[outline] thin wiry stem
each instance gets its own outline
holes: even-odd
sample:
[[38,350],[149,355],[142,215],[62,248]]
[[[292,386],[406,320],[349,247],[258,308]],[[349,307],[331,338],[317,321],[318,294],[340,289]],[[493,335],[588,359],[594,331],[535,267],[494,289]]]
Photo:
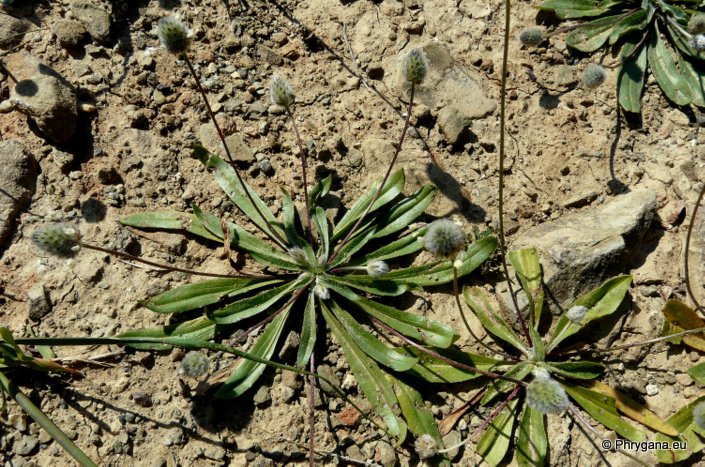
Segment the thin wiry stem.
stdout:
[[392,171],[394,165],[399,154],[409,126],[414,97],[415,86],[412,82],[410,89],[410,95],[401,136],[387,170],[377,191],[365,210],[343,240],[336,248],[327,261],[330,265],[340,252],[343,247],[355,233],[357,229],[372,208],[374,204],[379,198],[384,187]]
[[492,378],[509,381],[521,386],[525,386],[528,384],[520,380],[497,373],[485,371],[456,361],[424,347],[376,318],[370,317],[373,321],[388,332],[394,335],[413,347],[426,354],[457,368],[476,373]]
[[295,120],[293,112],[289,107],[286,107],[286,111],[292,123],[292,125],[296,138],[302,168],[303,186],[305,205],[306,206],[305,215],[307,225],[306,228],[306,233],[310,243],[312,239],[312,226],[308,192],[307,171],[307,152],[304,146],[297,126]]
[[509,293],[524,334],[528,342],[531,342],[530,335],[516,298],[513,291],[512,283],[506,259],[507,253],[504,222],[504,180],[506,117],[506,102],[508,59],[510,32],[510,24],[511,4],[510,0],[505,0],[505,6],[504,43],[502,59],[501,76],[500,101],[500,123],[499,146],[499,191],[498,196],[500,248],[502,264],[508,286]]
[[124,259],[144,264],[153,267],[174,272],[180,272],[192,275],[220,278],[240,278],[244,279],[253,278],[269,278],[273,276],[259,275],[252,275],[248,274],[244,275],[238,275],[222,274],[202,272],[167,265],[155,262],[134,256],[130,254],[82,242],[80,242],[81,247],[105,253]]
[[262,220],[269,228],[270,232],[266,229],[259,229],[273,241],[286,250],[286,243],[268,221],[253,198],[233,160],[230,150],[223,133],[217,121],[210,105],[205,91],[202,87],[200,80],[190,60],[186,54],[182,54],[180,58],[184,60],[191,74],[195,81],[197,89],[201,95],[210,118],[215,128],[220,139],[229,162],[234,171],[240,185],[254,208]]
[[691,284],[689,270],[689,260],[690,244],[692,233],[699,208],[705,194],[705,183],[700,192],[692,214],[691,219],[687,232],[685,248],[684,265],[685,281],[687,293],[698,311],[702,312],[703,308],[698,301],[692,289]]
[[489,425],[514,398],[517,394],[521,387],[522,386],[516,386],[513,390],[509,395],[490,415],[480,426],[476,431],[478,432],[482,431],[488,427]]
[[315,379],[312,375],[315,371],[315,365],[314,354],[311,353],[309,364],[309,370],[311,374],[309,376],[308,393],[309,415],[309,465],[312,467],[315,465],[315,398]]

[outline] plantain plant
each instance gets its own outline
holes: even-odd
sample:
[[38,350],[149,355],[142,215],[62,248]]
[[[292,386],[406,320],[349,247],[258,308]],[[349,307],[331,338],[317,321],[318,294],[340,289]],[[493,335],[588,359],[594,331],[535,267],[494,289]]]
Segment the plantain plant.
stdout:
[[691,104],[705,107],[705,92],[702,85],[705,74],[705,19],[702,2],[653,0],[632,1],[626,0],[547,0],[537,6],[541,10],[553,12],[559,18],[565,20],[579,20],[578,24],[565,28],[571,31],[564,38],[568,46],[581,52],[592,53],[603,47],[614,51],[619,57],[619,70],[617,78],[617,95],[620,106],[627,112],[641,113],[641,97],[648,70],[653,76],[666,97],[676,105],[683,106]]
[[[606,438],[587,423],[574,403],[605,427],[616,432],[621,438],[637,443],[647,440],[647,434],[624,417],[637,421],[663,436],[678,436],[679,430],[624,394],[598,380],[606,368],[603,364],[583,358],[579,349],[586,343],[576,340],[589,324],[613,314],[619,310],[633,278],[628,275],[614,277],[577,299],[557,321],[552,331],[544,336],[540,334],[548,318],[545,306],[540,263],[535,249],[510,251],[508,257],[515,270],[528,304],[513,320],[508,320],[493,308],[483,290],[477,287],[466,287],[463,292],[465,300],[498,348],[497,353],[503,356],[489,363],[487,356],[467,354],[469,360],[481,362],[480,368],[501,374],[502,378],[491,378],[474,399],[480,406],[495,407],[477,431],[484,431],[476,445],[475,450],[489,465],[498,465],[509,455],[510,447],[514,447],[513,457],[519,466],[539,466],[549,463],[549,439],[545,417],[568,413],[597,438]],[[471,406],[467,405],[448,419],[456,420]]]

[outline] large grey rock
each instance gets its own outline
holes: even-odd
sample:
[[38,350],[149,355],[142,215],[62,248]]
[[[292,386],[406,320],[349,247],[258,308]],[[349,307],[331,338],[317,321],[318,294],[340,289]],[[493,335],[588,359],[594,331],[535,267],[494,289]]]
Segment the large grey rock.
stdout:
[[72,3],[72,12],[74,16],[83,26],[93,39],[100,41],[105,40],[109,35],[111,23],[110,16],[110,12],[99,6],[87,1],[76,1]]
[[16,214],[27,205],[34,191],[34,167],[33,160],[20,143],[14,140],[0,141],[0,246],[14,227]]
[[52,311],[52,306],[47,292],[44,286],[40,284],[38,284],[28,291],[27,297],[28,313],[29,318],[33,321],[39,321]]
[[72,85],[53,69],[42,63],[25,51],[7,57],[5,66],[17,81],[10,94],[9,106],[3,106],[4,111],[15,109],[25,114],[34,120],[41,132],[53,141],[59,143],[67,140],[76,132],[78,107],[76,92]]
[[24,33],[28,30],[31,23],[14,17],[7,14],[0,14],[0,49],[9,48],[19,43],[24,38]]
[[621,195],[602,205],[560,218],[529,229],[517,238],[511,249],[535,246],[538,249],[543,269],[545,283],[554,297],[560,302],[570,301],[598,285],[612,275],[624,272],[624,267],[637,255],[641,254],[641,237],[649,227],[655,214],[657,199],[655,192],[645,189],[640,189]]
[[455,106],[450,105],[442,108],[438,113],[437,123],[441,132],[444,136],[446,141],[449,145],[454,146],[462,142],[466,134],[471,121],[469,117],[457,110]]

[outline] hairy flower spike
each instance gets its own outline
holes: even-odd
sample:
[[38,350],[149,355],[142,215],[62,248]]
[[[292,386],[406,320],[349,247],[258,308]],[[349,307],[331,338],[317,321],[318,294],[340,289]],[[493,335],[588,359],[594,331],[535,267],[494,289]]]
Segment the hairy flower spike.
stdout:
[[543,376],[537,377],[526,387],[526,401],[529,407],[545,414],[556,414],[565,410],[569,404],[569,400],[566,392],[562,385],[552,378]]
[[321,300],[326,300],[330,298],[330,292],[327,286],[320,283],[318,277],[316,277],[315,284],[312,289],[313,293]]
[[304,265],[308,264],[307,258],[303,249],[299,247],[293,247],[288,250],[288,254],[296,263],[300,265]]
[[531,46],[535,47],[539,45],[543,42],[545,38],[542,29],[537,27],[531,27],[521,31],[519,37],[520,42],[526,46]]
[[462,250],[465,243],[465,236],[461,228],[451,220],[447,219],[439,219],[430,224],[424,236],[424,246],[428,251],[437,256],[446,257],[450,257]]
[[705,51],[705,34],[696,34],[698,35],[693,35],[690,42],[691,47],[697,51],[697,52],[701,52]]
[[280,75],[273,75],[270,86],[270,96],[273,103],[281,106],[287,109],[294,103],[295,97],[294,93],[290,85],[286,79]]
[[697,35],[705,33],[705,13],[696,13],[691,16],[688,22],[687,26],[688,32],[694,35]]
[[379,260],[367,264],[366,269],[369,276],[376,277],[382,276],[388,273],[390,269],[386,262]]
[[424,54],[420,49],[416,48],[409,52],[404,59],[402,67],[403,73],[405,78],[409,83],[417,85],[424,81],[428,68],[428,62]]
[[80,233],[77,228],[69,224],[63,223],[57,224],[50,224],[41,226],[34,231],[31,235],[31,241],[42,251],[61,257],[72,257],[80,250]]
[[159,20],[157,26],[157,34],[160,41],[164,48],[169,52],[178,55],[185,53],[188,49],[191,41],[189,35],[187,27],[177,18],[172,16],[167,16]]
[[585,315],[588,310],[585,306],[576,305],[570,308],[565,314],[566,318],[575,324],[579,324],[584,319]]
[[416,439],[414,444],[415,450],[419,457],[423,460],[428,459],[432,457],[437,454],[438,450],[437,442],[431,435],[427,434],[423,434]]
[[692,413],[693,421],[700,429],[705,430],[705,401],[700,402],[693,408]]
[[592,63],[585,68],[582,81],[585,86],[590,89],[596,88],[603,84],[606,78],[606,74],[605,70],[602,66]]
[[197,351],[191,351],[185,355],[181,362],[179,373],[195,379],[199,378],[207,373],[209,369],[209,361],[206,355]]

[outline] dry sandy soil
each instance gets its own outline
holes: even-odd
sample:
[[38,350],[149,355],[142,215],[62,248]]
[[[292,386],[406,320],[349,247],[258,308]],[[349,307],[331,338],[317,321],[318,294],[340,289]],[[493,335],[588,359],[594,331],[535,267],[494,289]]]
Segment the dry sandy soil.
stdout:
[[[246,177],[277,211],[280,186],[299,193],[302,186],[293,133],[286,119],[272,110],[266,88],[274,71],[287,76],[297,93],[297,116],[313,156],[311,175],[335,174],[334,193],[346,207],[383,171],[402,128],[401,112],[407,97],[397,74],[399,57],[415,46],[432,51],[432,73],[451,70],[433,89],[422,89],[412,119],[419,132],[405,141],[399,163],[407,173],[407,192],[428,181],[439,186],[439,195],[428,212],[432,216],[456,216],[467,229],[496,227],[500,72],[504,6],[497,0],[358,1],[320,0],[245,1],[143,0],[105,2],[111,33],[99,41],[81,31],[69,1],[39,1],[29,19],[34,24],[20,48],[49,65],[78,88],[81,101],[93,100],[97,111],[79,114],[76,134],[65,143],[52,143],[19,111],[0,117],[0,140],[18,140],[36,162],[30,203],[21,210],[0,251],[0,318],[16,335],[107,336],[135,328],[163,324],[167,318],[140,307],[139,300],[190,280],[187,276],[142,268],[93,252],[84,252],[71,263],[37,254],[28,236],[44,219],[75,221],[90,242],[136,252],[159,261],[216,272],[229,270],[220,252],[176,234],[135,232],[120,226],[117,220],[126,214],[157,209],[188,210],[192,203],[218,215],[232,215],[232,206],[188,148],[196,139],[217,148],[207,115],[185,66],[160,49],[154,29],[160,16],[179,13],[195,32],[193,58],[220,119],[236,148]],[[590,58],[571,55],[559,35],[546,48],[524,49],[516,38],[520,30],[538,21],[532,2],[517,2],[512,15],[509,71],[507,205],[510,242],[532,226],[609,201],[623,189],[649,188],[657,193],[659,217],[635,249],[643,253],[623,270],[634,274],[630,308],[615,330],[616,343],[659,335],[663,302],[670,298],[685,299],[682,262],[685,233],[681,206],[688,220],[703,176],[702,138],[695,110],[673,108],[650,80],[643,101],[643,120],[617,123],[614,70],[601,88],[588,92],[577,83]],[[261,387],[232,402],[195,396],[193,382],[181,380],[176,371],[184,352],[152,353],[104,348],[56,348],[58,356],[83,358],[110,353],[104,365],[78,365],[85,378],[22,376],[16,380],[92,458],[102,465],[273,465],[306,461],[307,415],[306,391],[301,377],[267,371]],[[702,392],[685,372],[701,355],[685,347],[634,348],[616,355],[606,378],[665,418]],[[341,400],[319,396],[316,423],[318,449],[335,453],[320,462],[418,463],[408,444],[396,450],[367,422],[351,415]],[[11,404],[0,432],[0,457],[6,465],[63,465],[72,463],[61,448]],[[552,465],[589,465],[604,462],[569,417],[550,417],[550,440],[560,447],[551,452]],[[460,328],[448,288],[417,294],[405,306]],[[472,386],[421,386],[438,421],[463,403]],[[360,397],[340,352],[333,344],[321,361],[352,397]],[[28,292],[39,285],[46,289],[52,310],[38,320],[29,320]],[[466,438],[483,420],[478,414],[468,413],[455,428],[455,439]],[[694,284],[702,292],[702,249],[696,240]],[[479,461],[472,449],[461,449],[454,459],[461,466]],[[7,100],[12,81],[0,72],[0,97]],[[464,280],[481,285],[497,280],[491,272]],[[610,452],[607,457],[620,466],[628,460]],[[74,47],[60,44],[57,33],[66,41],[79,40]],[[220,357],[215,366],[231,365],[230,359]]]

